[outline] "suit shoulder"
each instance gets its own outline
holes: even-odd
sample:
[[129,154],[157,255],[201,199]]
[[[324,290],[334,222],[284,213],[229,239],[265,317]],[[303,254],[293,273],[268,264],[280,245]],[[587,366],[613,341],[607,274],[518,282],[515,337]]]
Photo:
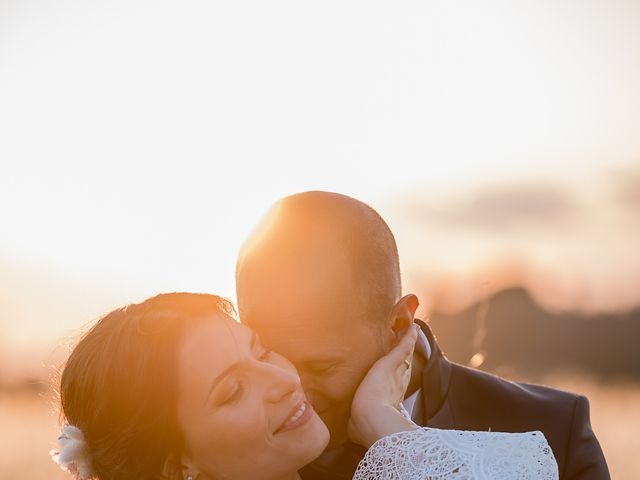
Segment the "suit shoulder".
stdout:
[[588,402],[584,396],[550,387],[536,384],[516,382],[482,371],[456,364],[452,364],[452,369],[450,382],[450,395],[453,391],[456,398],[460,394],[465,397],[464,392],[475,398],[475,401],[496,407],[507,406],[509,411],[525,410],[534,417],[536,413],[548,416],[554,412],[565,418],[572,415],[578,403]]
[[453,428],[484,431],[488,430],[509,432],[542,431],[553,451],[563,478],[610,479],[604,455],[590,425],[589,402],[585,396],[541,385],[514,382],[489,373],[451,363],[450,383],[446,403]]

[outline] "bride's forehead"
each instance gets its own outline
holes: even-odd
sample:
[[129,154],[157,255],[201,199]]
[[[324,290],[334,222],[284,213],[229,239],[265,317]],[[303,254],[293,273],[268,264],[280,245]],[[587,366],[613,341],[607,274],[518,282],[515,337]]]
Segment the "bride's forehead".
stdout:
[[180,345],[178,356],[178,368],[181,381],[190,388],[199,388],[202,381],[214,373],[222,371],[230,365],[241,360],[251,354],[251,346],[252,332],[232,319],[215,319],[204,321],[197,324],[187,332]]

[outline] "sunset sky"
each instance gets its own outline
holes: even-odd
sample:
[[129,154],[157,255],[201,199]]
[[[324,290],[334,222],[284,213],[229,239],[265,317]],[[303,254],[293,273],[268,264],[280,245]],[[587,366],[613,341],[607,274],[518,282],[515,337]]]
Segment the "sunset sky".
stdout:
[[163,291],[188,290],[215,292],[234,298],[233,271],[238,246],[264,211],[280,196],[308,189],[335,190],[368,201],[387,218],[399,241],[406,284],[434,295],[422,305],[456,307],[474,299],[480,282],[527,281],[550,306],[598,311],[628,308],[640,302],[640,58],[640,3],[634,0],[441,2],[224,2],[3,0],[0,11],[0,349],[53,343],[110,308]]

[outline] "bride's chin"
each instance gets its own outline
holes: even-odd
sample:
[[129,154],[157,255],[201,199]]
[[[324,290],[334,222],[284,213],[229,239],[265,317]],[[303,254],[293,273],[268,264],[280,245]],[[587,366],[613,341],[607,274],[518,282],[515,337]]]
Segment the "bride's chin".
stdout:
[[321,454],[327,446],[330,440],[330,433],[328,428],[319,416],[314,412],[314,422],[317,422],[319,433],[318,438],[321,445]]
[[299,467],[301,468],[319,457],[325,449],[329,442],[330,436],[328,428],[316,413],[314,412],[313,417],[309,423],[311,428],[308,429],[304,439],[299,444],[306,446],[303,456],[303,464]]

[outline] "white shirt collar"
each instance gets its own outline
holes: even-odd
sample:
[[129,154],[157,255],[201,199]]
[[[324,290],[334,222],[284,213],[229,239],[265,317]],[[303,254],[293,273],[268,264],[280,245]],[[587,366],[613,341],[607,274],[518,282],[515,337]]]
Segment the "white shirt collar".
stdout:
[[[417,390],[403,401],[403,405],[413,420],[415,421],[420,410],[421,398],[421,390],[419,387]],[[419,330],[415,348],[417,352],[423,355],[426,360],[430,359],[431,353],[431,347],[427,338],[423,331]]]

